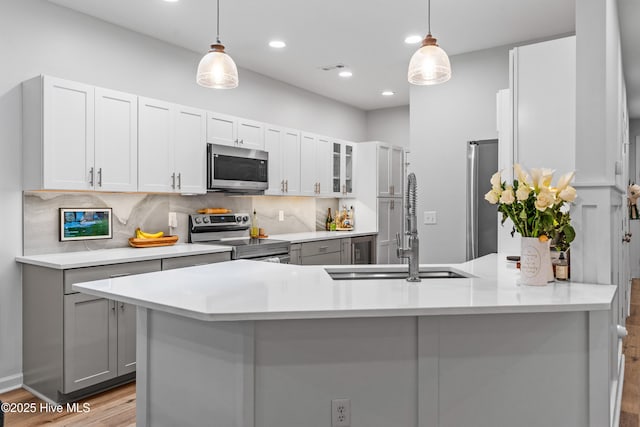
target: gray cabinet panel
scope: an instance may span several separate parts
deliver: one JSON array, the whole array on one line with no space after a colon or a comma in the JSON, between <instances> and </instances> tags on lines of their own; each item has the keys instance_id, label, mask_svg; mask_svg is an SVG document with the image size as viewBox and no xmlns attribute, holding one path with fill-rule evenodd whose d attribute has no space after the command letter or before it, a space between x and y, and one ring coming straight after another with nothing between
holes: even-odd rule
<instances>
[{"instance_id":1,"label":"gray cabinet panel","mask_svg":"<svg viewBox=\"0 0 640 427\"><path fill-rule=\"evenodd\" d=\"M324 240L320 241L306 242L301 245L301 253L302 257L305 257L315 255L319 255L334 252L341 252L341 246L340 239L334 239L332 240Z\"/></svg>"},{"instance_id":2,"label":"gray cabinet panel","mask_svg":"<svg viewBox=\"0 0 640 427\"><path fill-rule=\"evenodd\" d=\"M77 283L123 276L157 271L161 271L161 260L156 260L142 261L81 268L64 270L64 290L65 294L76 292L71 289L72 284Z\"/></svg>"},{"instance_id":3,"label":"gray cabinet panel","mask_svg":"<svg viewBox=\"0 0 640 427\"><path fill-rule=\"evenodd\" d=\"M297 243L298 244L292 244L290 248L290 264L293 264L298 265L302 264L301 257L301 244Z\"/></svg>"},{"instance_id":4,"label":"gray cabinet panel","mask_svg":"<svg viewBox=\"0 0 640 427\"><path fill-rule=\"evenodd\" d=\"M69 393L90 386L115 377L117 373L116 359L117 353L117 334L115 302L102 298L78 293L64 296L64 380L63 393Z\"/></svg>"},{"instance_id":5,"label":"gray cabinet panel","mask_svg":"<svg viewBox=\"0 0 640 427\"><path fill-rule=\"evenodd\" d=\"M116 302L117 320L117 376L136 371L136 306L134 305L121 302Z\"/></svg>"},{"instance_id":6,"label":"gray cabinet panel","mask_svg":"<svg viewBox=\"0 0 640 427\"><path fill-rule=\"evenodd\" d=\"M173 258L167 258L162 260L162 270L167 270L208 264L229 261L231 258L231 252L224 252L222 253L214 253L210 254L196 255Z\"/></svg>"},{"instance_id":7,"label":"gray cabinet panel","mask_svg":"<svg viewBox=\"0 0 640 427\"><path fill-rule=\"evenodd\" d=\"M337 265L341 264L341 253L339 250L338 252L334 252L323 254L307 256L302 256L302 265Z\"/></svg>"}]
</instances>

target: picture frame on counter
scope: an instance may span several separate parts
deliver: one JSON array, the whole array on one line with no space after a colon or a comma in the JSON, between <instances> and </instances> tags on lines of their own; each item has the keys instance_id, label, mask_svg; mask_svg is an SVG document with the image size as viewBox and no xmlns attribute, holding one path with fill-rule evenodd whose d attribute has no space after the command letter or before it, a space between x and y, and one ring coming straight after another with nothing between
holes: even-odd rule
<instances>
[{"instance_id":1,"label":"picture frame on counter","mask_svg":"<svg viewBox=\"0 0 640 427\"><path fill-rule=\"evenodd\" d=\"M60 228L59 240L62 242L67 241L110 239L113 237L112 228L112 208L59 208Z\"/></svg>"}]
</instances>

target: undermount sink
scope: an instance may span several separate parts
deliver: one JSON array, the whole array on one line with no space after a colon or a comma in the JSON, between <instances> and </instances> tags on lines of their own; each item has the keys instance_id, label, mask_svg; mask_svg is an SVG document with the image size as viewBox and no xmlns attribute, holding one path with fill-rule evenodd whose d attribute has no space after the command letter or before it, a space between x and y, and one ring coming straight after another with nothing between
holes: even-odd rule
<instances>
[{"instance_id":1,"label":"undermount sink","mask_svg":"<svg viewBox=\"0 0 640 427\"><path fill-rule=\"evenodd\" d=\"M368 268L357 268L353 269L345 268L326 268L325 270L333 280L368 280L391 279L405 279L408 275L408 271L407 266L398 266L398 267ZM419 277L423 279L469 278L473 276L449 267L419 267Z\"/></svg>"}]
</instances>

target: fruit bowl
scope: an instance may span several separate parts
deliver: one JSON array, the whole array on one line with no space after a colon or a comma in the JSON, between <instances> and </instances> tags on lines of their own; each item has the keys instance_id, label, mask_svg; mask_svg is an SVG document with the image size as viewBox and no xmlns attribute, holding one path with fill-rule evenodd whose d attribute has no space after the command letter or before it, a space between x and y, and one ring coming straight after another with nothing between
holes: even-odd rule
<instances>
[{"instance_id":1,"label":"fruit bowl","mask_svg":"<svg viewBox=\"0 0 640 427\"><path fill-rule=\"evenodd\" d=\"M179 236L175 235L171 236L167 236L156 238L139 238L133 237L129 238L129 245L136 248L154 247L161 246L169 246L175 244L178 240Z\"/></svg>"}]
</instances>

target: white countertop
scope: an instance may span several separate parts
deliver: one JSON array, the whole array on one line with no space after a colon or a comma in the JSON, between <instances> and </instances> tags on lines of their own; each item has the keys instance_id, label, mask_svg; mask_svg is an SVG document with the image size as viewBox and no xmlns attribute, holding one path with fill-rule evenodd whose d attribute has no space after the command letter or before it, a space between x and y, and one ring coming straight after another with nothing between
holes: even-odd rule
<instances>
[{"instance_id":1,"label":"white countertop","mask_svg":"<svg viewBox=\"0 0 640 427\"><path fill-rule=\"evenodd\" d=\"M283 240L287 240L293 243L298 243L321 240L355 237L369 235L376 235L378 231L355 230L350 231L320 231L304 232L281 234L270 235L269 238Z\"/></svg>"},{"instance_id":2,"label":"white countertop","mask_svg":"<svg viewBox=\"0 0 640 427\"><path fill-rule=\"evenodd\" d=\"M215 253L230 252L232 247L219 245L191 244L186 243L169 246L142 248L125 247L121 248L92 250L88 251L69 252L16 257L16 261L22 263L57 269L66 269L140 261Z\"/></svg>"},{"instance_id":3,"label":"white countertop","mask_svg":"<svg viewBox=\"0 0 640 427\"><path fill-rule=\"evenodd\" d=\"M144 248L133 248L129 247L46 254L25 256L16 256L16 262L57 269L65 269L87 267L166 258L224 252L231 252L231 246L180 243L172 246ZM293 243L377 234L375 231L358 231L338 232L316 231L272 235L268 238L291 241Z\"/></svg>"},{"instance_id":4,"label":"white countertop","mask_svg":"<svg viewBox=\"0 0 640 427\"><path fill-rule=\"evenodd\" d=\"M241 260L76 284L73 289L90 294L198 319L212 321L399 316L410 316L605 310L609 309L616 290L616 286L579 284L574 282L554 283L540 287L518 285L519 270L494 253L468 263L448 265L477 277L457 279L424 279L419 283L410 283L403 279L391 280L332 280L322 266L301 266ZM362 268L387 268L391 266L334 266L341 269Z\"/></svg>"}]
</instances>

